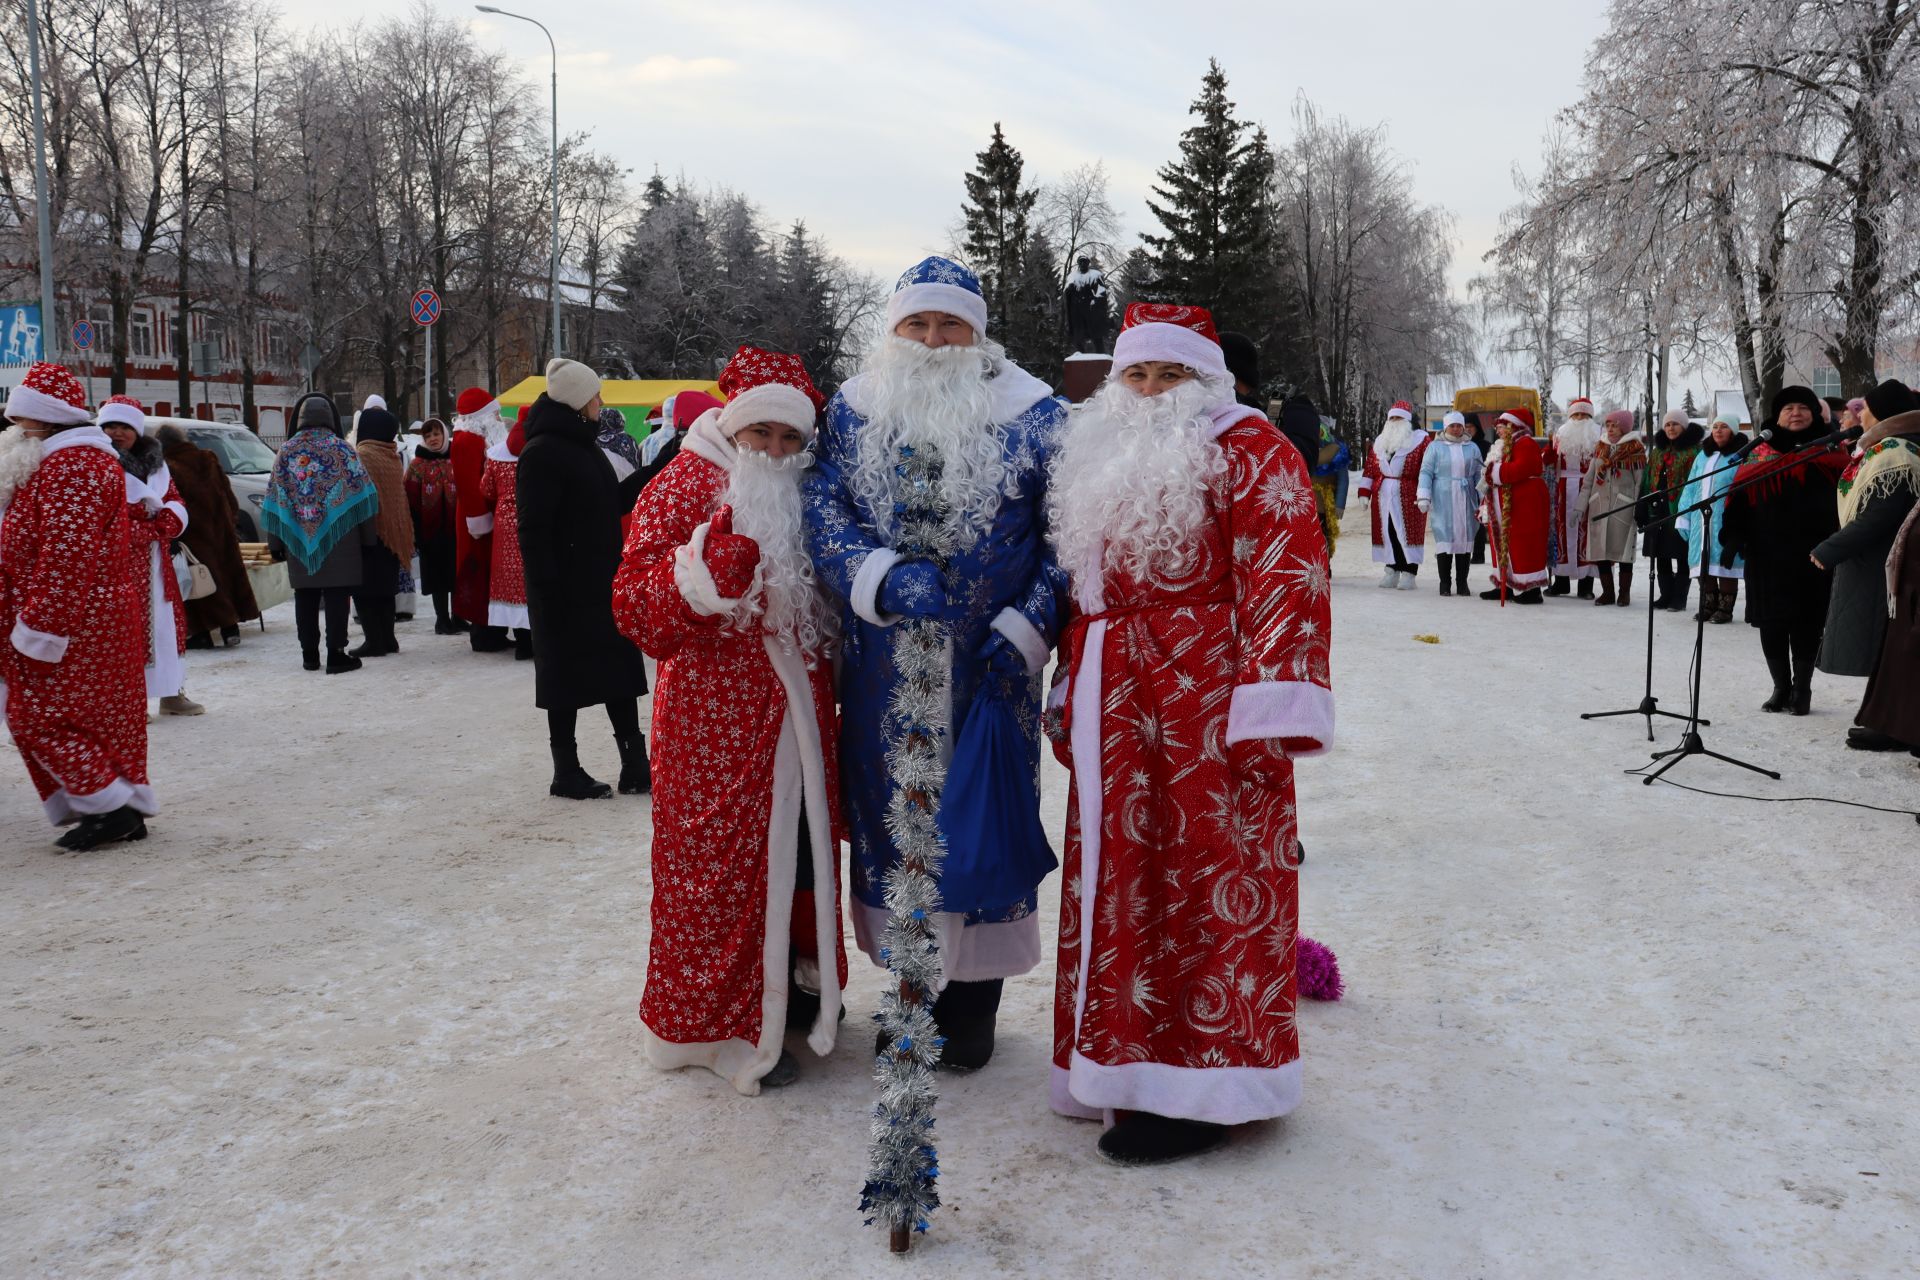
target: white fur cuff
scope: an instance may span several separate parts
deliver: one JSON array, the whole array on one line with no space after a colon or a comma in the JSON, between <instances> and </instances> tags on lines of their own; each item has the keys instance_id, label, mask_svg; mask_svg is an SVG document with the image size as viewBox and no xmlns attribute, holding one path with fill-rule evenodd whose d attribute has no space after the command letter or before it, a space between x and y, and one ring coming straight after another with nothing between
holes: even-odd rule
<instances>
[{"instance_id":1,"label":"white fur cuff","mask_svg":"<svg viewBox=\"0 0 1920 1280\"><path fill-rule=\"evenodd\" d=\"M1334 734L1334 705L1331 691L1311 683L1298 681L1271 681L1237 686L1232 693L1225 742L1277 738L1311 741L1311 749L1288 751L1295 758L1325 754L1332 746Z\"/></svg>"},{"instance_id":2,"label":"white fur cuff","mask_svg":"<svg viewBox=\"0 0 1920 1280\"><path fill-rule=\"evenodd\" d=\"M480 516L471 516L466 518L466 527L470 536L476 538L487 536L494 530L495 516L491 513Z\"/></svg>"},{"instance_id":3,"label":"white fur cuff","mask_svg":"<svg viewBox=\"0 0 1920 1280\"><path fill-rule=\"evenodd\" d=\"M882 547L869 552L854 575L848 602L856 615L875 626L888 627L896 624L902 619L895 615L883 615L879 609L878 595L887 574L902 558L892 549Z\"/></svg>"},{"instance_id":4,"label":"white fur cuff","mask_svg":"<svg viewBox=\"0 0 1920 1280\"><path fill-rule=\"evenodd\" d=\"M1051 649L1038 629L1019 611L1010 606L1002 609L991 622L991 629L1011 641L1024 657L1030 675L1036 675L1045 669L1051 656Z\"/></svg>"},{"instance_id":5,"label":"white fur cuff","mask_svg":"<svg viewBox=\"0 0 1920 1280\"><path fill-rule=\"evenodd\" d=\"M51 664L56 664L63 660L70 642L69 638L38 631L28 626L22 618L17 618L10 636L11 643L17 651L28 657Z\"/></svg>"}]
</instances>

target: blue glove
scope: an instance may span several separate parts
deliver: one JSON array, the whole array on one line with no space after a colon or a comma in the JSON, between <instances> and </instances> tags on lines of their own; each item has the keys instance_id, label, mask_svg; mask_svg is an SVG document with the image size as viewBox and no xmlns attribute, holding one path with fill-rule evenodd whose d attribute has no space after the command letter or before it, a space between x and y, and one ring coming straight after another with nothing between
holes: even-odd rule
<instances>
[{"instance_id":1,"label":"blue glove","mask_svg":"<svg viewBox=\"0 0 1920 1280\"><path fill-rule=\"evenodd\" d=\"M907 560L895 564L887 573L878 592L878 603L882 613L913 618L935 618L945 616L947 609L947 599L943 579L937 567L926 560Z\"/></svg>"},{"instance_id":2,"label":"blue glove","mask_svg":"<svg viewBox=\"0 0 1920 1280\"><path fill-rule=\"evenodd\" d=\"M1025 657L1014 643L1004 635L996 631L991 633L989 638L978 652L977 657L985 663L991 676L1005 682L1026 682L1030 677Z\"/></svg>"}]
</instances>

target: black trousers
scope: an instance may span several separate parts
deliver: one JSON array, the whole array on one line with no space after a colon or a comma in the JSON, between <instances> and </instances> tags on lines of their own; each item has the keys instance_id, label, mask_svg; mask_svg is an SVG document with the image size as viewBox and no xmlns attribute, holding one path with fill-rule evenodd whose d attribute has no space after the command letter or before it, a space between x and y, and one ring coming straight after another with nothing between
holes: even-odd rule
<instances>
[{"instance_id":1,"label":"black trousers","mask_svg":"<svg viewBox=\"0 0 1920 1280\"><path fill-rule=\"evenodd\" d=\"M348 642L348 625L353 587L296 588L294 592L296 633L304 652L318 652L321 638L320 616L324 605L326 641L329 651L345 650Z\"/></svg>"},{"instance_id":2,"label":"black trousers","mask_svg":"<svg viewBox=\"0 0 1920 1280\"><path fill-rule=\"evenodd\" d=\"M1816 616L1788 622L1764 623L1759 628L1762 647L1773 681L1777 687L1810 688L1815 658L1819 649L1824 627L1824 618Z\"/></svg>"},{"instance_id":3,"label":"black trousers","mask_svg":"<svg viewBox=\"0 0 1920 1280\"><path fill-rule=\"evenodd\" d=\"M606 713L617 740L631 740L639 735L639 725L637 699L618 699L606 704ZM548 712L550 743L554 748L571 750L576 747L577 708L551 708Z\"/></svg>"},{"instance_id":4,"label":"black trousers","mask_svg":"<svg viewBox=\"0 0 1920 1280\"><path fill-rule=\"evenodd\" d=\"M1657 587L1657 603L1676 609L1683 607L1688 599L1692 576L1689 565L1684 558L1671 556L1653 556Z\"/></svg>"},{"instance_id":5,"label":"black trousers","mask_svg":"<svg viewBox=\"0 0 1920 1280\"><path fill-rule=\"evenodd\" d=\"M1409 562L1404 548L1394 525L1383 517L1389 541L1390 552L1393 557L1390 567L1396 571L1417 575L1419 566Z\"/></svg>"}]
</instances>

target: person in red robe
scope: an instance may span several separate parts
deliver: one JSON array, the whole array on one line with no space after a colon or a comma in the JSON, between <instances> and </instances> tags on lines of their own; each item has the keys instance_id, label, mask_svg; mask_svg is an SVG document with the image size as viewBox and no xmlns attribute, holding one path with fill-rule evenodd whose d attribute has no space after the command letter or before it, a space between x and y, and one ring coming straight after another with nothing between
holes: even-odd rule
<instances>
[{"instance_id":1,"label":"person in red robe","mask_svg":"<svg viewBox=\"0 0 1920 1280\"><path fill-rule=\"evenodd\" d=\"M1532 412L1523 407L1501 414L1495 425L1498 439L1491 450L1486 469L1486 502L1485 525L1490 539L1493 587L1481 593L1482 600L1511 600L1518 604L1542 604L1542 589L1548 582L1549 495L1543 476L1542 451L1533 436Z\"/></svg>"},{"instance_id":2,"label":"person in red robe","mask_svg":"<svg viewBox=\"0 0 1920 1280\"><path fill-rule=\"evenodd\" d=\"M1543 451L1543 467L1553 475L1549 489L1551 542L1556 555L1546 596L1567 595L1577 587L1579 598L1592 598L1598 566L1591 558L1586 514L1588 473L1603 433L1595 418L1592 400L1579 396L1568 404L1568 419L1554 432Z\"/></svg>"},{"instance_id":3,"label":"person in red robe","mask_svg":"<svg viewBox=\"0 0 1920 1280\"><path fill-rule=\"evenodd\" d=\"M798 1065L781 1043L788 1027L807 1031L807 1046L824 1057L834 1046L847 970L841 923L837 851L842 829L835 752L838 730L829 658L836 618L819 594L803 538L800 477L813 460L805 450L823 401L795 356L741 347L719 378L729 402L696 420L673 461L648 484L635 506L613 598L619 630L660 663L654 703L652 901L647 981L639 1009L648 1061L657 1068L707 1067L749 1097L794 1080Z\"/></svg>"},{"instance_id":4,"label":"person in red robe","mask_svg":"<svg viewBox=\"0 0 1920 1280\"><path fill-rule=\"evenodd\" d=\"M515 659L532 660L533 644L519 534L516 484L518 456L525 443L524 424L528 409L523 406L518 419L503 440L487 449L479 487L481 519L466 521L471 532L490 535L487 620L490 627L513 633Z\"/></svg>"},{"instance_id":5,"label":"person in red robe","mask_svg":"<svg viewBox=\"0 0 1920 1280\"><path fill-rule=\"evenodd\" d=\"M1387 566L1380 587L1414 590L1418 569L1425 556L1427 513L1418 507L1417 483L1431 436L1414 426L1412 403L1400 400L1391 407L1382 430L1366 453L1358 494L1369 498L1373 560Z\"/></svg>"},{"instance_id":6,"label":"person in red robe","mask_svg":"<svg viewBox=\"0 0 1920 1280\"><path fill-rule=\"evenodd\" d=\"M506 630L489 624L490 584L493 518L482 496L482 482L488 449L503 439L506 432L498 400L481 387L469 387L457 397L452 439L449 445L454 477L455 509L459 518L455 530L455 583L452 600L453 615L468 628L470 645L474 652L497 652L509 646Z\"/></svg>"},{"instance_id":7,"label":"person in red robe","mask_svg":"<svg viewBox=\"0 0 1920 1280\"><path fill-rule=\"evenodd\" d=\"M8 396L5 412L15 431L44 435L41 463L13 493L0 526L0 625L9 641L0 650L7 723L48 816L56 825L76 824L57 842L70 851L146 836L145 819L159 812L147 772L143 583L135 577L125 475L112 442L91 420L79 382L62 366L37 361Z\"/></svg>"},{"instance_id":8,"label":"person in red robe","mask_svg":"<svg viewBox=\"0 0 1920 1280\"><path fill-rule=\"evenodd\" d=\"M1052 1105L1065 1115L1111 1119L1098 1147L1123 1164L1175 1159L1219 1144L1229 1126L1282 1116L1300 1101L1301 1065L1294 1015L1298 996L1295 759L1329 750L1335 722L1330 680L1330 573L1309 474L1297 451L1259 411L1238 405L1207 312L1196 307L1129 306L1107 384L1072 416L1052 470L1047 507L1051 536L1077 612L1066 641L1065 673L1045 720L1057 754L1071 772L1058 953Z\"/></svg>"}]
</instances>

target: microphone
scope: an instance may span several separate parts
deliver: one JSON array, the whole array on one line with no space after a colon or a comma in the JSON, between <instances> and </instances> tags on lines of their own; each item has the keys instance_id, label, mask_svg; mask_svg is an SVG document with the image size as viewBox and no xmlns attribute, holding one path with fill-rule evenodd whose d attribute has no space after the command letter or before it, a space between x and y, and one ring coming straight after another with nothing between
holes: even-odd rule
<instances>
[{"instance_id":1,"label":"microphone","mask_svg":"<svg viewBox=\"0 0 1920 1280\"><path fill-rule=\"evenodd\" d=\"M1761 443L1769 441L1774 437L1776 428L1768 427L1759 432L1732 454L1732 461L1738 461L1744 458Z\"/></svg>"}]
</instances>

